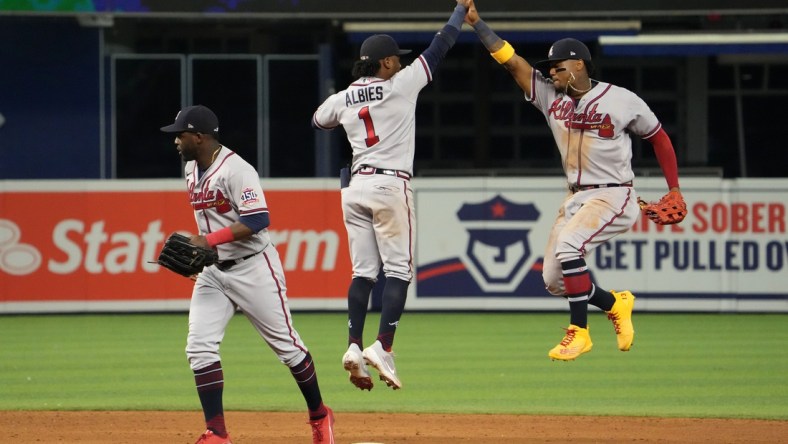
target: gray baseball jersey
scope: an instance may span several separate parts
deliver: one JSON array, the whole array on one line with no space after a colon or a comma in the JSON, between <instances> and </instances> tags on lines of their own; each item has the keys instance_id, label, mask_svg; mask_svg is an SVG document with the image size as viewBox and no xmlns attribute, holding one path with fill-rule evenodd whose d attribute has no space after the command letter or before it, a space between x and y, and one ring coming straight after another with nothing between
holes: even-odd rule
<instances>
[{"instance_id":1,"label":"gray baseball jersey","mask_svg":"<svg viewBox=\"0 0 788 444\"><path fill-rule=\"evenodd\" d=\"M640 214L633 183L634 173L631 166L632 150L631 134L646 138L656 134L661 128L660 122L643 100L629 90L602 82L597 82L590 91L577 101L567 95L557 92L550 79L545 79L539 71L533 69L531 95L524 97L545 115L561 157L564 171L571 190L560 208L548 240L544 257L543 276L550 294L563 295L565 291L560 261L575 257L578 251L584 255L610 239L630 229Z\"/></svg>"},{"instance_id":2,"label":"gray baseball jersey","mask_svg":"<svg viewBox=\"0 0 788 444\"><path fill-rule=\"evenodd\" d=\"M546 79L534 68L532 78L532 97L524 97L543 113L552 132L561 156L564 170L569 184L588 185L615 183L625 183L633 180L634 174L631 167L632 145L630 134L647 138L657 133L661 127L660 122L645 102L631 91L608 83L599 82L576 103L570 96L557 92L550 79Z\"/></svg>"},{"instance_id":3,"label":"gray baseball jersey","mask_svg":"<svg viewBox=\"0 0 788 444\"><path fill-rule=\"evenodd\" d=\"M189 312L189 329L186 352L192 369L198 369L219 360L219 345L222 341L227 325L237 309L241 310L282 362L291 367L301 362L306 356L307 349L294 327L287 302L285 276L278 253L270 239L266 228L245 239L217 245L221 264L206 267L195 282ZM200 235L217 231L239 220L241 215L254 214L268 211L259 176L254 168L230 149L223 146L215 160L205 172L198 174L196 161L187 162L185 169L186 182Z\"/></svg>"},{"instance_id":4,"label":"gray baseball jersey","mask_svg":"<svg viewBox=\"0 0 788 444\"><path fill-rule=\"evenodd\" d=\"M412 174L415 149L415 110L419 91L433 79L430 69L422 55L388 80L371 77L360 78L345 89L327 98L314 114L313 121L318 128L329 129L342 125L345 131L353 152L351 170L356 171L363 165L402 171Z\"/></svg>"}]
</instances>

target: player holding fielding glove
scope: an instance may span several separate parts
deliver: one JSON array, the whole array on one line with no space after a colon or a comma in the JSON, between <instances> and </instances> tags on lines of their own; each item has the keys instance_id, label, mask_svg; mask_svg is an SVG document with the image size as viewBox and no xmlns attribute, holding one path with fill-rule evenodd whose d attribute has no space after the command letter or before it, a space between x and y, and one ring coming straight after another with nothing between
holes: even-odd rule
<instances>
[{"instance_id":1,"label":"player holding fielding glove","mask_svg":"<svg viewBox=\"0 0 788 444\"><path fill-rule=\"evenodd\" d=\"M346 89L327 98L314 113L312 123L314 128L328 130L343 125L353 152L349 186L343 186L341 193L344 221L348 233L353 276L348 292L348 348L342 360L353 384L360 389L371 390L373 384L365 362L375 367L386 384L396 390L402 387L394 363L392 348L395 332L404 309L409 284L413 276L413 257L415 226L413 194L409 179L412 175L415 147L415 110L418 94L431 80L439 64L456 41L466 12L465 1L457 0L457 5L447 24L434 37L430 45L412 64L403 68L399 56L411 52L400 48L389 35L373 35L364 41L360 50L360 59L355 62L352 72L355 81ZM370 295L378 276L381 264L386 278L382 301L382 309L377 339L370 347L363 348L363 331Z\"/></svg>"},{"instance_id":2,"label":"player holding fielding glove","mask_svg":"<svg viewBox=\"0 0 788 444\"><path fill-rule=\"evenodd\" d=\"M570 324L563 339L547 355L554 360L573 360L592 348L587 319L588 303L605 311L612 322L617 336L618 348L627 352L633 344L634 332L631 317L635 298L629 291L607 292L593 283L585 259L590 251L616 236L629 230L636 221L640 210L633 182L631 135L641 137L652 144L669 189L670 202L684 203L680 193L675 152L669 138L658 119L641 98L626 89L589 78L593 70L590 52L584 44L574 39L563 39L554 43L549 50L548 59L538 63L546 70L546 76L517 54L509 43L497 36L479 16L473 0L469 0L466 22L471 25L493 58L507 69L524 92L525 99L544 114L560 153L569 191L559 211L548 239L543 266L543 276L547 290L552 294L567 298L570 310ZM684 212L674 211L670 223L680 222L687 213L684 205ZM662 223L660 219L647 214L655 222Z\"/></svg>"},{"instance_id":3,"label":"player holding fielding glove","mask_svg":"<svg viewBox=\"0 0 788 444\"><path fill-rule=\"evenodd\" d=\"M223 401L223 372L219 351L227 326L237 309L241 310L282 363L288 366L306 402L314 443L333 444L333 412L323 402L312 357L293 325L287 301L284 272L277 252L268 235L269 213L258 174L253 167L234 152L218 142L219 126L217 116L207 107L199 105L184 108L177 115L174 123L161 128L164 133L176 134L175 143L185 164L186 185L200 235L191 237L190 242L200 247L216 248L219 262L205 266L196 277L190 304L186 352L194 377L207 428L195 444L232 444L224 420Z\"/></svg>"}]
</instances>

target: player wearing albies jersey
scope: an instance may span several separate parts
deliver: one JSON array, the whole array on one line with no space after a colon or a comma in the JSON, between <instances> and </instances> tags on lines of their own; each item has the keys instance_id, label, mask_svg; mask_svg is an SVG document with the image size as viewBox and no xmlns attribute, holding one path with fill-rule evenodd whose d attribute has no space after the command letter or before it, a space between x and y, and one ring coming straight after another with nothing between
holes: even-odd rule
<instances>
[{"instance_id":1,"label":"player wearing albies jersey","mask_svg":"<svg viewBox=\"0 0 788 444\"><path fill-rule=\"evenodd\" d=\"M175 142L185 165L186 184L199 233L189 241L193 244L217 249L220 262L205 268L196 278L190 304L186 353L193 372L207 427L195 444L231 444L223 413L223 372L219 351L227 325L239 308L283 364L288 366L307 404L314 443L333 443L333 412L323 402L312 357L293 325L287 301L285 277L278 253L268 236L269 212L258 174L252 166L233 151L218 142L219 125L216 115L206 107L199 105L186 108L179 112L174 123L161 128L163 132L176 134Z\"/></svg>"},{"instance_id":2,"label":"player wearing albies jersey","mask_svg":"<svg viewBox=\"0 0 788 444\"><path fill-rule=\"evenodd\" d=\"M395 332L404 309L409 284L412 278L415 225L413 194L410 181L412 175L415 149L415 110L419 92L430 82L440 62L455 42L461 28L466 9L463 1L457 0L457 5L447 24L434 37L428 48L407 67L402 68L399 56L411 52L400 49L394 39L387 35L373 35L364 41L352 73L356 80L345 89L327 98L313 115L312 126L319 129L332 129L342 125L352 150L349 185L341 190L344 220L348 235L353 272L353 276L348 293L348 349L342 360L353 384L361 389L371 390L373 384L365 363L374 366L388 386L398 390L402 385L395 368L392 350ZM377 279L381 264L386 278L382 299L382 309L377 338L371 347L363 348L363 331L370 295Z\"/></svg>"},{"instance_id":3,"label":"player wearing albies jersey","mask_svg":"<svg viewBox=\"0 0 788 444\"><path fill-rule=\"evenodd\" d=\"M640 213L633 184L634 174L631 166L632 152L632 136L643 138L652 144L670 190L679 193L676 155L671 142L657 118L644 101L631 91L589 78L593 69L590 52L582 42L574 39L561 39L551 46L547 59L536 64L545 68L546 76L517 54L509 43L501 39L480 19L473 0L469 0L469 10L465 21L474 27L478 37L494 58L508 70L525 94L525 98L544 114L560 153L569 191L561 206L548 239L543 266L543 276L548 293L567 298L570 310L570 323L563 340L547 353L551 359L571 360L592 349L587 320L588 303L601 308L613 323L620 351L629 351L635 335L631 317L635 297L629 291L607 292L593 282L584 257L596 247L631 228Z\"/></svg>"}]
</instances>

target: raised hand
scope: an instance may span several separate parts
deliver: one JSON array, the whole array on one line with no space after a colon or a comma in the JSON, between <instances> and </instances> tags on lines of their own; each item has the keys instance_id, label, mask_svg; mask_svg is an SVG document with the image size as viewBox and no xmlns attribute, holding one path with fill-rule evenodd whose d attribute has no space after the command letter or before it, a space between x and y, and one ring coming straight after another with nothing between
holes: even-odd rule
<instances>
[{"instance_id":1,"label":"raised hand","mask_svg":"<svg viewBox=\"0 0 788 444\"><path fill-rule=\"evenodd\" d=\"M461 0L457 0L459 4L462 1L464 2L467 9L466 15L464 19L465 22L472 26L477 23L480 19L478 12L475 7L474 0Z\"/></svg>"}]
</instances>

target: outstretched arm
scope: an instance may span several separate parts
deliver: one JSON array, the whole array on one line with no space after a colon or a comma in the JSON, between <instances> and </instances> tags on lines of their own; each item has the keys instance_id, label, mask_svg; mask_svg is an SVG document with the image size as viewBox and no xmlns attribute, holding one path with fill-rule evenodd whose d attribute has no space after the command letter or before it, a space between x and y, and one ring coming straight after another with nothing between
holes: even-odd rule
<instances>
[{"instance_id":1,"label":"outstretched arm","mask_svg":"<svg viewBox=\"0 0 788 444\"><path fill-rule=\"evenodd\" d=\"M464 17L467 11L465 4L467 0L457 0L457 5L448 21L441 30L437 32L428 48L422 54L423 59L427 64L431 73L434 72L447 53L454 45L460 32Z\"/></svg>"},{"instance_id":2,"label":"outstretched arm","mask_svg":"<svg viewBox=\"0 0 788 444\"><path fill-rule=\"evenodd\" d=\"M516 82L529 98L531 96L532 76L533 67L523 58L517 54L509 43L502 39L481 19L475 6L474 0L465 0L468 10L465 18L465 22L472 26L480 40L485 46L491 54L491 56L508 70Z\"/></svg>"}]
</instances>

